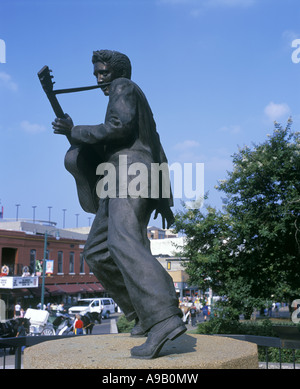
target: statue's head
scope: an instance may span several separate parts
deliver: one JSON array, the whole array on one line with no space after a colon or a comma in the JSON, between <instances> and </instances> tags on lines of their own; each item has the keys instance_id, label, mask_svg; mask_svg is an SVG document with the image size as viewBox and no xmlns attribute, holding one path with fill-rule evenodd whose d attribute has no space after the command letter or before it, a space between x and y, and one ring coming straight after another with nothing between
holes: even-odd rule
<instances>
[{"instance_id":1,"label":"statue's head","mask_svg":"<svg viewBox=\"0 0 300 389\"><path fill-rule=\"evenodd\" d=\"M124 77L130 79L131 77L131 64L129 59L126 55L121 53L117 51L107 50L102 50L93 52L92 63L94 64L100 62L104 64L109 66L114 71L115 78Z\"/></svg>"}]
</instances>

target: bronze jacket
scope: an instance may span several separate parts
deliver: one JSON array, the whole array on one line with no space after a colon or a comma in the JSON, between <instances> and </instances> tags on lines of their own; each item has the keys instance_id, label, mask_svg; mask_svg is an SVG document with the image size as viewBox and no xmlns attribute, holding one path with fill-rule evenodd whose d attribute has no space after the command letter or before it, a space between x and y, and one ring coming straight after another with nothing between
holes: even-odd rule
<instances>
[{"instance_id":1,"label":"bronze jacket","mask_svg":"<svg viewBox=\"0 0 300 389\"><path fill-rule=\"evenodd\" d=\"M170 190L163 192L162 187L170 187L169 175L160 174L158 179L157 174L153 174L153 168L163 164L167 165L167 159L161 145L159 136L150 106L144 94L136 84L127 78L118 78L113 81L110 86L109 100L104 123L97 125L80 125L72 127L71 136L71 141L73 145L66 155L66 168L76 177L70 168L68 159L74 159L76 154L78 171L89 181L89 184L82 182L81 185L88 186L94 200L82 201L89 212L95 213L98 204L99 192L95 194L99 181L104 178L103 171L110 164L115 168L116 178L115 193L117 197L124 197L124 185L130 188L130 183L134 184L141 182L142 174L147 175L146 191L137 191L142 197L157 198L158 202L158 209L173 206L172 194ZM140 166L135 164L142 164L147 170L142 172L135 169ZM122 179L125 173L130 168L125 181ZM68 158L68 153L72 154L72 158ZM128 165L126 170L124 164Z\"/></svg>"}]
</instances>

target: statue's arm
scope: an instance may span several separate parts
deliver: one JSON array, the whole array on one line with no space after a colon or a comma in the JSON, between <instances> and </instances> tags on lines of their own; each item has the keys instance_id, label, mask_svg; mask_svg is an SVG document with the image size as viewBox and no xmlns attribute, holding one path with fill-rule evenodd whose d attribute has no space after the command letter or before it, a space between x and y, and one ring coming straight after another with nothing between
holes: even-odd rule
<instances>
[{"instance_id":1,"label":"statue's arm","mask_svg":"<svg viewBox=\"0 0 300 389\"><path fill-rule=\"evenodd\" d=\"M110 96L105 121L104 123L97 125L78 125L73 127L71 131L71 138L76 143L84 143L93 144L101 142L101 143L108 144L124 140L125 145L129 139L132 139L133 133L136 127L136 122L137 118L136 111L136 96L132 86L127 83L115 83L110 92Z\"/></svg>"}]
</instances>

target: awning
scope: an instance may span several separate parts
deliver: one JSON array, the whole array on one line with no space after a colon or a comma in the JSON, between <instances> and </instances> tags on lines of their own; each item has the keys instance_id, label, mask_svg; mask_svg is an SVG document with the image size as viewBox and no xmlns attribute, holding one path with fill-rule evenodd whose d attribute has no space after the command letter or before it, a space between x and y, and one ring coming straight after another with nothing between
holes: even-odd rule
<instances>
[{"instance_id":1,"label":"awning","mask_svg":"<svg viewBox=\"0 0 300 389\"><path fill-rule=\"evenodd\" d=\"M51 296L58 295L67 294L88 293L102 292L105 291L105 290L100 283L88 283L86 284L58 284L54 285L50 284L49 285L45 285L45 292L48 294L46 295L51 294Z\"/></svg>"},{"instance_id":2,"label":"awning","mask_svg":"<svg viewBox=\"0 0 300 389\"><path fill-rule=\"evenodd\" d=\"M46 285L46 287L45 287L48 292L52 295L61 295L63 293L61 289L56 285Z\"/></svg>"},{"instance_id":3,"label":"awning","mask_svg":"<svg viewBox=\"0 0 300 389\"><path fill-rule=\"evenodd\" d=\"M103 287L100 283L94 283L92 284L88 284L90 288L91 287L93 290L94 288L94 291L98 292L102 292L106 290Z\"/></svg>"},{"instance_id":4,"label":"awning","mask_svg":"<svg viewBox=\"0 0 300 389\"><path fill-rule=\"evenodd\" d=\"M42 287L40 286L36 288L31 288L30 291L32 295L36 297L40 297L41 295L41 293ZM49 296L49 294L47 290L46 291L46 287L44 291L44 296Z\"/></svg>"},{"instance_id":5,"label":"awning","mask_svg":"<svg viewBox=\"0 0 300 389\"><path fill-rule=\"evenodd\" d=\"M81 292L86 293L94 293L95 291L91 286L90 288L90 284L83 284L79 285L83 288L83 291Z\"/></svg>"},{"instance_id":6,"label":"awning","mask_svg":"<svg viewBox=\"0 0 300 389\"><path fill-rule=\"evenodd\" d=\"M80 286L82 285L76 284L62 284L58 285L62 292L63 293L70 294L74 294L79 293L84 291L84 289Z\"/></svg>"},{"instance_id":7,"label":"awning","mask_svg":"<svg viewBox=\"0 0 300 389\"><path fill-rule=\"evenodd\" d=\"M24 288L18 288L14 289L0 289L0 295L2 294L9 295L15 298L29 296L31 296L31 290Z\"/></svg>"}]
</instances>

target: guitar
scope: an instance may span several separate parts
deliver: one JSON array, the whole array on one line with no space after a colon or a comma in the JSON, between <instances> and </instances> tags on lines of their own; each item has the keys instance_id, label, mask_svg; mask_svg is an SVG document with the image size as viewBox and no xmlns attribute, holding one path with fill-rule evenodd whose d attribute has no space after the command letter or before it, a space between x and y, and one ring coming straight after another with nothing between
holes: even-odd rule
<instances>
[{"instance_id":1,"label":"guitar","mask_svg":"<svg viewBox=\"0 0 300 389\"><path fill-rule=\"evenodd\" d=\"M96 193L96 185L99 178L96 174L96 168L103 161L101 158L101 153L103 156L104 150L102 146L82 145L76 145L72 144L71 139L67 137L71 145L65 156L64 163L65 167L70 174L74 177L77 189L78 198L81 206L85 212L96 214L98 207L99 199ZM53 90L53 86L55 82L52 81L53 76L49 74L51 71L48 66L44 66L38 73L38 77L55 114L59 118L65 118L65 115L56 97L56 91Z\"/></svg>"}]
</instances>

